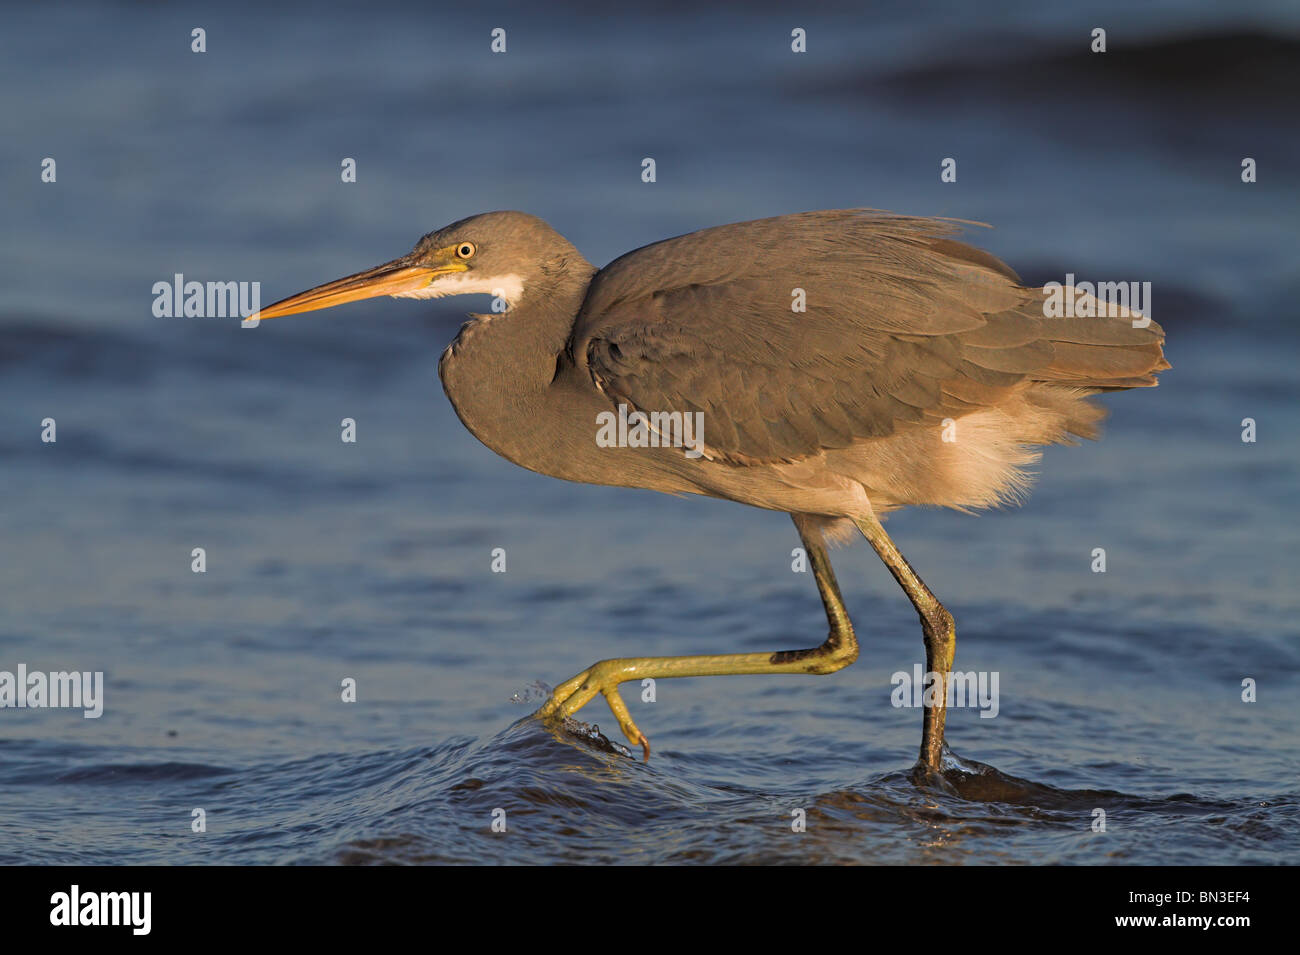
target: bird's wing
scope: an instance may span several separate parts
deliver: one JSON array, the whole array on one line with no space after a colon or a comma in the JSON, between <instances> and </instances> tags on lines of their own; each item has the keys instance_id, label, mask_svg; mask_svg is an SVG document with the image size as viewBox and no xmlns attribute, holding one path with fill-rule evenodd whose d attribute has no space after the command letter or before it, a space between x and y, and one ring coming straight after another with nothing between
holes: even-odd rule
<instances>
[{"instance_id":1,"label":"bird's wing","mask_svg":"<svg viewBox=\"0 0 1300 955\"><path fill-rule=\"evenodd\" d=\"M1149 374L1160 355L1158 326L1134 330L1131 321L1114 319L1045 319L1041 291L1024 289L1013 271L987 253L948 239L960 229L951 222L856 210L807 213L713 228L646 246L617 259L594 277L568 342L568 356L612 402L646 413L703 413L708 456L736 463L787 461L960 416L994 404L1029 378L1095 389L1155 383Z\"/></svg>"}]
</instances>

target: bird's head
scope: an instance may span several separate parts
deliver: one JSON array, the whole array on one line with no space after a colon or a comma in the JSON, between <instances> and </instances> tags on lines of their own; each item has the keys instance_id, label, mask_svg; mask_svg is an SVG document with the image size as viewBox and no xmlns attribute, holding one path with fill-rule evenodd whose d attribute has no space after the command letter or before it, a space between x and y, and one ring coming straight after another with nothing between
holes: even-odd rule
<instances>
[{"instance_id":1,"label":"bird's head","mask_svg":"<svg viewBox=\"0 0 1300 955\"><path fill-rule=\"evenodd\" d=\"M554 277L575 266L591 269L579 252L542 219L520 212L492 212L466 218L424 236L407 256L294 295L261 310L258 317L265 319L322 309L375 296L424 299L467 294L488 294L500 297L509 305L516 305L529 289L552 284Z\"/></svg>"}]
</instances>

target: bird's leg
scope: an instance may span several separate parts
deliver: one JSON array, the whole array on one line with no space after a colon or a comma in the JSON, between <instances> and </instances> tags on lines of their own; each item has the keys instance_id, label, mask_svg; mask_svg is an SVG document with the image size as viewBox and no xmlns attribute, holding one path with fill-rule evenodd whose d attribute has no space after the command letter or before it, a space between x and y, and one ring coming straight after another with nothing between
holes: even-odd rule
<instances>
[{"instance_id":1,"label":"bird's leg","mask_svg":"<svg viewBox=\"0 0 1300 955\"><path fill-rule=\"evenodd\" d=\"M955 652L955 628L954 619L916 573L891 540L875 515L854 521L895 578L906 592L918 613L922 625L926 654L926 672L938 674L938 683L934 690L938 701L924 708L920 762L930 770L939 770L943 747L948 683Z\"/></svg>"},{"instance_id":2,"label":"bird's leg","mask_svg":"<svg viewBox=\"0 0 1300 955\"><path fill-rule=\"evenodd\" d=\"M649 678L672 678L702 676L781 673L824 674L834 672L852 663L858 657L858 646L830 562L820 531L809 521L794 515L831 627L826 642L814 648L766 653L625 658L602 660L558 686L539 712L541 717L559 719L571 716L599 694L603 694L626 736L631 742L642 746L648 760L650 743L633 721L616 688L624 682Z\"/></svg>"}]
</instances>

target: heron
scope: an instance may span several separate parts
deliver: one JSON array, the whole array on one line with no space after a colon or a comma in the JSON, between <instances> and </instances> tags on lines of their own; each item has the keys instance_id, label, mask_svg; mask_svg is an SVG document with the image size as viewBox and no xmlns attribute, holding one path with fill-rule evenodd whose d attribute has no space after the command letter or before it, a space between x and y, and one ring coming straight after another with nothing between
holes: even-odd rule
<instances>
[{"instance_id":1,"label":"heron","mask_svg":"<svg viewBox=\"0 0 1300 955\"><path fill-rule=\"evenodd\" d=\"M831 674L853 663L860 650L830 561L829 548L862 535L901 587L918 615L929 680L917 769L939 772L945 756L944 731L956 637L953 617L896 547L881 521L903 507L943 507L969 512L1022 502L1042 447L1096 437L1105 410L1091 399L1102 392L1157 385L1165 333L1147 316L1079 292L1079 306L1056 315L1044 289L1027 286L997 257L955 238L971 223L857 208L800 213L713 227L646 245L598 268L541 218L512 210L473 215L430 233L400 258L280 300L256 316L269 319L379 296L420 299L487 293L504 305L503 311L471 315L439 360L440 381L460 421L484 445L520 467L567 481L714 497L790 514L830 624L824 642L803 649L701 655L616 657L598 661L553 689L537 714L558 725L602 694L627 739L650 756L649 739L634 722L618 688L631 680L748 674ZM616 441L597 439L614 413L623 417ZM699 423L687 442L678 422Z\"/></svg>"}]
</instances>

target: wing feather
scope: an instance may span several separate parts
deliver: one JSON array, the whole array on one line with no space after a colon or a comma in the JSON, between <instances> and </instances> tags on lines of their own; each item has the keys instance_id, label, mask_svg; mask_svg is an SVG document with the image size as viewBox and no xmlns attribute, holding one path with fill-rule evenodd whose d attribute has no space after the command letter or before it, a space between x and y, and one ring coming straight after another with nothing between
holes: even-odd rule
<instances>
[{"instance_id":1,"label":"wing feather","mask_svg":"<svg viewBox=\"0 0 1300 955\"><path fill-rule=\"evenodd\" d=\"M1164 366L1159 325L1136 330L1128 319L1044 317L1042 290L1023 288L1013 271L991 255L951 239L960 229L952 221L907 217L865 210L839 210L795 215L708 229L641 248L611 263L594 277L569 340L568 356L612 401L645 412L702 412L709 455L736 463L790 461L995 406L1028 381L1056 381L1071 387L1127 387L1154 383L1154 373ZM802 293L806 311L793 309Z\"/></svg>"}]
</instances>

